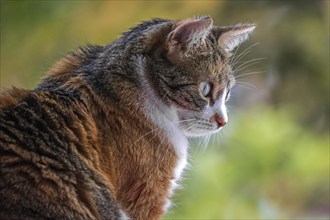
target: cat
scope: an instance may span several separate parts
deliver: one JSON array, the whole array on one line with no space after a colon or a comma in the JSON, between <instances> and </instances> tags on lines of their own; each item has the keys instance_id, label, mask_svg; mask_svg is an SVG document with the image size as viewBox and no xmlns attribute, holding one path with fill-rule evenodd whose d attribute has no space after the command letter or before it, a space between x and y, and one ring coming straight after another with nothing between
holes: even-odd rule
<instances>
[{"instance_id":1,"label":"cat","mask_svg":"<svg viewBox=\"0 0 330 220\"><path fill-rule=\"evenodd\" d=\"M154 19L140 24L123 34L120 38L105 46L87 46L71 53L57 62L34 90L29 90L14 88L2 92L0 98L0 156L1 160L0 173L0 219L160 219L170 206L170 199L178 183L181 174L187 163L188 138L218 132L228 121L225 104L235 80L229 63L232 50L245 41L255 28L255 24L244 24L222 27L213 26L211 17L196 17L179 20Z\"/></svg>"}]
</instances>

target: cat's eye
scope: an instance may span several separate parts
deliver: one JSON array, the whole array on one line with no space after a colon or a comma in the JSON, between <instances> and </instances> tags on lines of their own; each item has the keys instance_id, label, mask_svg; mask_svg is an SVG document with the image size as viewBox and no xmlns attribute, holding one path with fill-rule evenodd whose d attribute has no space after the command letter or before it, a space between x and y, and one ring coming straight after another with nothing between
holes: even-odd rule
<instances>
[{"instance_id":1,"label":"cat's eye","mask_svg":"<svg viewBox=\"0 0 330 220\"><path fill-rule=\"evenodd\" d=\"M210 83L206 82L201 82L199 86L199 88L203 95L205 97L209 96L209 95L211 91L211 87Z\"/></svg>"}]
</instances>

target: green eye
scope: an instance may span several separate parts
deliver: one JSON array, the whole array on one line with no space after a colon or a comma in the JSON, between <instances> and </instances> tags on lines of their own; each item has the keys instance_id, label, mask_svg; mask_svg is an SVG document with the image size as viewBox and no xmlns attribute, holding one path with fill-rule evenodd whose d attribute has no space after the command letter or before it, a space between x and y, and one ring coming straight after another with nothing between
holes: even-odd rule
<instances>
[{"instance_id":1,"label":"green eye","mask_svg":"<svg viewBox=\"0 0 330 220\"><path fill-rule=\"evenodd\" d=\"M211 87L209 83L205 82L201 82L199 86L199 88L203 95L204 96L206 97L209 96L211 89Z\"/></svg>"}]
</instances>

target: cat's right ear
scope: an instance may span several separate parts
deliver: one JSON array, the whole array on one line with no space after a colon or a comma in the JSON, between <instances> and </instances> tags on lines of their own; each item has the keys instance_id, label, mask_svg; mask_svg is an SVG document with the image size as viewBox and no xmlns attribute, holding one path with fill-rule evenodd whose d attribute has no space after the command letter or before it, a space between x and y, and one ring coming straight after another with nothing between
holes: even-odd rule
<instances>
[{"instance_id":1,"label":"cat's right ear","mask_svg":"<svg viewBox=\"0 0 330 220\"><path fill-rule=\"evenodd\" d=\"M248 39L249 35L253 32L257 25L253 24L241 24L237 25L224 27L214 27L212 31L218 42L218 46L219 46L225 50L225 51L230 52L246 40Z\"/></svg>"},{"instance_id":2,"label":"cat's right ear","mask_svg":"<svg viewBox=\"0 0 330 220\"><path fill-rule=\"evenodd\" d=\"M212 29L213 20L209 17L203 17L199 18L191 18L180 21L175 25L173 29L168 36L167 43L168 54L179 52L187 52L187 50L192 50L204 43L206 38Z\"/></svg>"}]
</instances>

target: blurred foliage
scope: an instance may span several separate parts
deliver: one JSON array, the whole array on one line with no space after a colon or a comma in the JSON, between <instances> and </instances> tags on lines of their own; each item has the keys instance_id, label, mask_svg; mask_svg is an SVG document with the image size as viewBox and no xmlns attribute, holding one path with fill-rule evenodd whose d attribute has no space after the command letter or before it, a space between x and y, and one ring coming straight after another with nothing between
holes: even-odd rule
<instances>
[{"instance_id":1,"label":"blurred foliage","mask_svg":"<svg viewBox=\"0 0 330 220\"><path fill-rule=\"evenodd\" d=\"M19 87L34 88L50 66L69 51L88 43L105 44L113 40L130 27L144 20L156 17L177 19L199 15L210 15L218 26L239 23L257 23L257 29L251 40L240 47L234 57L241 58L235 65L238 80L230 102L230 123L220 135L211 139L208 149L201 151L199 146L191 148L191 164L182 183L184 189L179 191L174 199L176 205L164 219L274 219L285 218L326 219L330 218L329 177L329 34L329 1L174 1L12 1L2 0L1 4L0 27L1 52L0 63L0 88L9 88L13 85Z\"/></svg>"}]
</instances>

